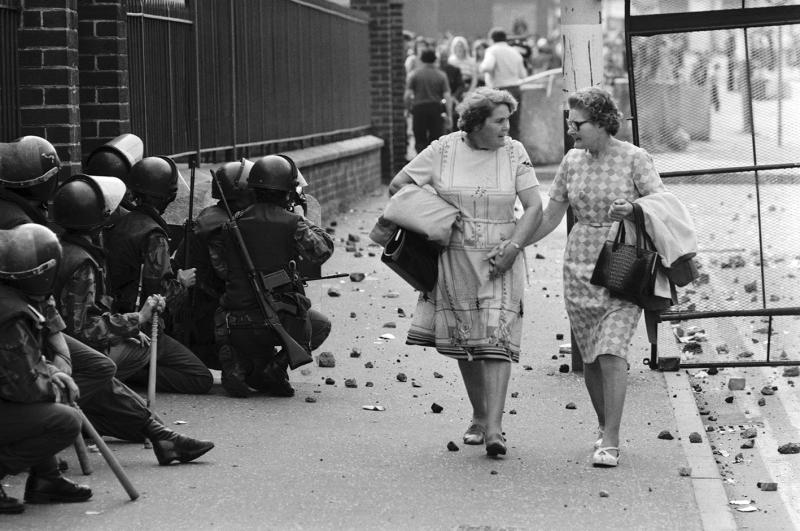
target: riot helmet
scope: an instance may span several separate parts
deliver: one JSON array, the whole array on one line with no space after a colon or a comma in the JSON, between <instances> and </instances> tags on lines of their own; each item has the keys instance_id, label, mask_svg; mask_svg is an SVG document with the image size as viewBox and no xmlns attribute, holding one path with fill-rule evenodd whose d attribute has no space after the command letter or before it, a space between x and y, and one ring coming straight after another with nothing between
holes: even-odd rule
<instances>
[{"instance_id":1,"label":"riot helmet","mask_svg":"<svg viewBox=\"0 0 800 531\"><path fill-rule=\"evenodd\" d=\"M238 209L244 208L252 204L253 200L252 190L248 188L249 175L254 165L252 161L243 158L239 161L231 162L226 163L215 172L216 179L212 181L212 197L216 199L221 199L220 188L221 188L227 202Z\"/></svg>"},{"instance_id":2,"label":"riot helmet","mask_svg":"<svg viewBox=\"0 0 800 531\"><path fill-rule=\"evenodd\" d=\"M125 182L133 166L143 158L144 146L142 140L134 134L126 133L115 138L95 149L89 156L87 160L85 170L87 174L117 177Z\"/></svg>"},{"instance_id":3,"label":"riot helmet","mask_svg":"<svg viewBox=\"0 0 800 531\"><path fill-rule=\"evenodd\" d=\"M248 180L248 187L252 189L274 190L290 192L295 189L298 176L298 170L293 160L287 156L281 155L268 155L258 159L254 164Z\"/></svg>"},{"instance_id":4,"label":"riot helmet","mask_svg":"<svg viewBox=\"0 0 800 531\"><path fill-rule=\"evenodd\" d=\"M57 190L53 198L52 207L53 218L56 223L66 229L82 231L89 231L104 225L111 220L111 216L119 205L126 191L124 182L116 177L79 174L64 182Z\"/></svg>"},{"instance_id":5,"label":"riot helmet","mask_svg":"<svg viewBox=\"0 0 800 531\"><path fill-rule=\"evenodd\" d=\"M26 223L9 230L0 230L0 281L8 285L18 289L29 295L37 295L46 296L52 293L62 255L62 248L56 235L49 229L42 225L34 223Z\"/></svg>"},{"instance_id":6,"label":"riot helmet","mask_svg":"<svg viewBox=\"0 0 800 531\"><path fill-rule=\"evenodd\" d=\"M42 201L48 200L57 186L57 176L61 163L56 151L52 144L43 138L36 136L24 136L10 143L0 143L0 185L12 189L26 197Z\"/></svg>"},{"instance_id":7,"label":"riot helmet","mask_svg":"<svg viewBox=\"0 0 800 531\"><path fill-rule=\"evenodd\" d=\"M133 166L127 182L128 188L138 196L153 199L159 206L164 208L176 198L179 172L175 163L171 158L164 156L145 157Z\"/></svg>"}]
</instances>

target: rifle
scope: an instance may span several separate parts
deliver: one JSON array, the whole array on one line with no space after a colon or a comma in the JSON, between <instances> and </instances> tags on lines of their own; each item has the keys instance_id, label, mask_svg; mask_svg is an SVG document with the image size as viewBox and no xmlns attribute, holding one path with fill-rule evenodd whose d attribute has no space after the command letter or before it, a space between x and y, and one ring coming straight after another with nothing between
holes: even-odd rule
<instances>
[{"instance_id":1,"label":"rifle","mask_svg":"<svg viewBox=\"0 0 800 531\"><path fill-rule=\"evenodd\" d=\"M300 277L299 280L304 283L310 281L314 281L339 278L349 277L350 273L338 273L324 276L310 277Z\"/></svg>"},{"instance_id":2,"label":"rifle","mask_svg":"<svg viewBox=\"0 0 800 531\"><path fill-rule=\"evenodd\" d=\"M274 298L272 287L290 282L288 274L283 270L267 275L261 274L256 270L235 218L230 209L222 187L215 173L211 170L211 175L218 188L229 222L230 230L234 236L247 272L250 283L267 326L279 336L287 355L289 366L292 370L313 361L309 351L298 343L284 328L275 309L277 302Z\"/></svg>"},{"instance_id":3,"label":"rifle","mask_svg":"<svg viewBox=\"0 0 800 531\"><path fill-rule=\"evenodd\" d=\"M190 175L189 194L188 217L184 225L183 236L183 256L180 264L182 268L188 268L191 263L190 258L190 238L194 229L193 212L195 185L196 165L197 167L195 156L189 156ZM179 315L175 315L175 320L176 324L181 324L180 329L182 333L181 342L185 345L190 345L192 341L193 336L196 337L196 325L192 316L192 310L195 306L196 300L196 287L188 288L189 307L182 310Z\"/></svg>"}]
</instances>

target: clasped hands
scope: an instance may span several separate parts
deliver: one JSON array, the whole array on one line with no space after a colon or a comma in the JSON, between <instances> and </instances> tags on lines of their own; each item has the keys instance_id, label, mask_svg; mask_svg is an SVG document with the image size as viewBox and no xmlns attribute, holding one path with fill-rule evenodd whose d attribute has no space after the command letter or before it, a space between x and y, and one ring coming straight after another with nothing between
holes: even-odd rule
<instances>
[{"instance_id":1,"label":"clasped hands","mask_svg":"<svg viewBox=\"0 0 800 531\"><path fill-rule=\"evenodd\" d=\"M491 280L503 274L512 267L520 250L516 246L510 245L510 240L503 240L498 244L488 253L484 259L489 262L491 268L489 275Z\"/></svg>"}]
</instances>

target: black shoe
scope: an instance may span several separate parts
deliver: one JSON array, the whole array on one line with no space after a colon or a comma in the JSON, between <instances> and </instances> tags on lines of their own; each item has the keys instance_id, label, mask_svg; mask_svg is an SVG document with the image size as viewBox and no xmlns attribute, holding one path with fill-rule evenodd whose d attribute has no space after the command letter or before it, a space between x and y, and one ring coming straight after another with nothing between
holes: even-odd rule
<instances>
[{"instance_id":1,"label":"black shoe","mask_svg":"<svg viewBox=\"0 0 800 531\"><path fill-rule=\"evenodd\" d=\"M221 381L223 387L229 396L237 398L248 398L251 394L251 389L243 378L237 378L235 375L227 373L223 371Z\"/></svg>"},{"instance_id":2,"label":"black shoe","mask_svg":"<svg viewBox=\"0 0 800 531\"><path fill-rule=\"evenodd\" d=\"M167 465L176 460L182 463L193 461L214 448L213 442L194 439L177 433L170 430L152 418L145 428L145 434L152 443L154 452L160 465Z\"/></svg>"},{"instance_id":3,"label":"black shoe","mask_svg":"<svg viewBox=\"0 0 800 531\"><path fill-rule=\"evenodd\" d=\"M25 508L23 504L16 498L8 496L4 490L1 483L0 485L0 514L18 514L23 512Z\"/></svg>"},{"instance_id":4,"label":"black shoe","mask_svg":"<svg viewBox=\"0 0 800 531\"><path fill-rule=\"evenodd\" d=\"M507 452L507 450L505 442L505 438L500 434L494 434L490 435L487 435L485 439L486 451L487 455L491 457L495 457L499 455L505 455Z\"/></svg>"},{"instance_id":5,"label":"black shoe","mask_svg":"<svg viewBox=\"0 0 800 531\"><path fill-rule=\"evenodd\" d=\"M278 363L272 363L267 365L263 372L263 377L264 391L271 396L284 397L294 397L295 391L289 381L287 368Z\"/></svg>"},{"instance_id":6,"label":"black shoe","mask_svg":"<svg viewBox=\"0 0 800 531\"><path fill-rule=\"evenodd\" d=\"M242 362L238 357L233 348L228 345L224 345L220 347L218 354L222 371L221 383L227 394L232 397L241 398L245 398L249 397L251 393L251 389L247 384L245 380L247 372Z\"/></svg>"},{"instance_id":7,"label":"black shoe","mask_svg":"<svg viewBox=\"0 0 800 531\"><path fill-rule=\"evenodd\" d=\"M83 502L89 500L92 496L92 491L87 485L80 485L67 478L60 475L49 477L39 477L29 473L26 484L24 498L25 502L33 504L46 503L60 503Z\"/></svg>"}]
</instances>

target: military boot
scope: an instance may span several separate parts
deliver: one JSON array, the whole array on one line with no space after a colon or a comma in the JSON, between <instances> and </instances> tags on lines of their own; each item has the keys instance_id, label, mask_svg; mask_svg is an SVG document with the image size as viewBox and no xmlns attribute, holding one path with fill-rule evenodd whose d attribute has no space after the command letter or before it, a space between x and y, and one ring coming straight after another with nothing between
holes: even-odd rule
<instances>
[{"instance_id":1,"label":"military boot","mask_svg":"<svg viewBox=\"0 0 800 531\"><path fill-rule=\"evenodd\" d=\"M268 362L262 372L263 378L264 389L267 394L278 397L290 397L294 396L295 392L289 381L288 370L288 361L285 356L280 353Z\"/></svg>"},{"instance_id":2,"label":"military boot","mask_svg":"<svg viewBox=\"0 0 800 531\"><path fill-rule=\"evenodd\" d=\"M229 345L223 345L219 348L218 355L222 372L221 382L223 387L230 397L246 398L250 396L251 390L245 380L247 372L234 348Z\"/></svg>"},{"instance_id":3,"label":"military boot","mask_svg":"<svg viewBox=\"0 0 800 531\"><path fill-rule=\"evenodd\" d=\"M142 433L151 441L154 452L160 465L167 465L176 460L182 463L193 461L214 448L213 442L194 439L171 430L153 418L150 418Z\"/></svg>"},{"instance_id":4,"label":"military boot","mask_svg":"<svg viewBox=\"0 0 800 531\"><path fill-rule=\"evenodd\" d=\"M0 514L18 514L24 512L24 505L16 498L8 496L3 488L2 483L3 475L0 475Z\"/></svg>"},{"instance_id":5,"label":"military boot","mask_svg":"<svg viewBox=\"0 0 800 531\"><path fill-rule=\"evenodd\" d=\"M25 502L33 504L52 503L84 502L91 498L92 492L88 486L78 484L61 475L57 467L57 460L53 458L31 468L26 483L24 495Z\"/></svg>"}]
</instances>

